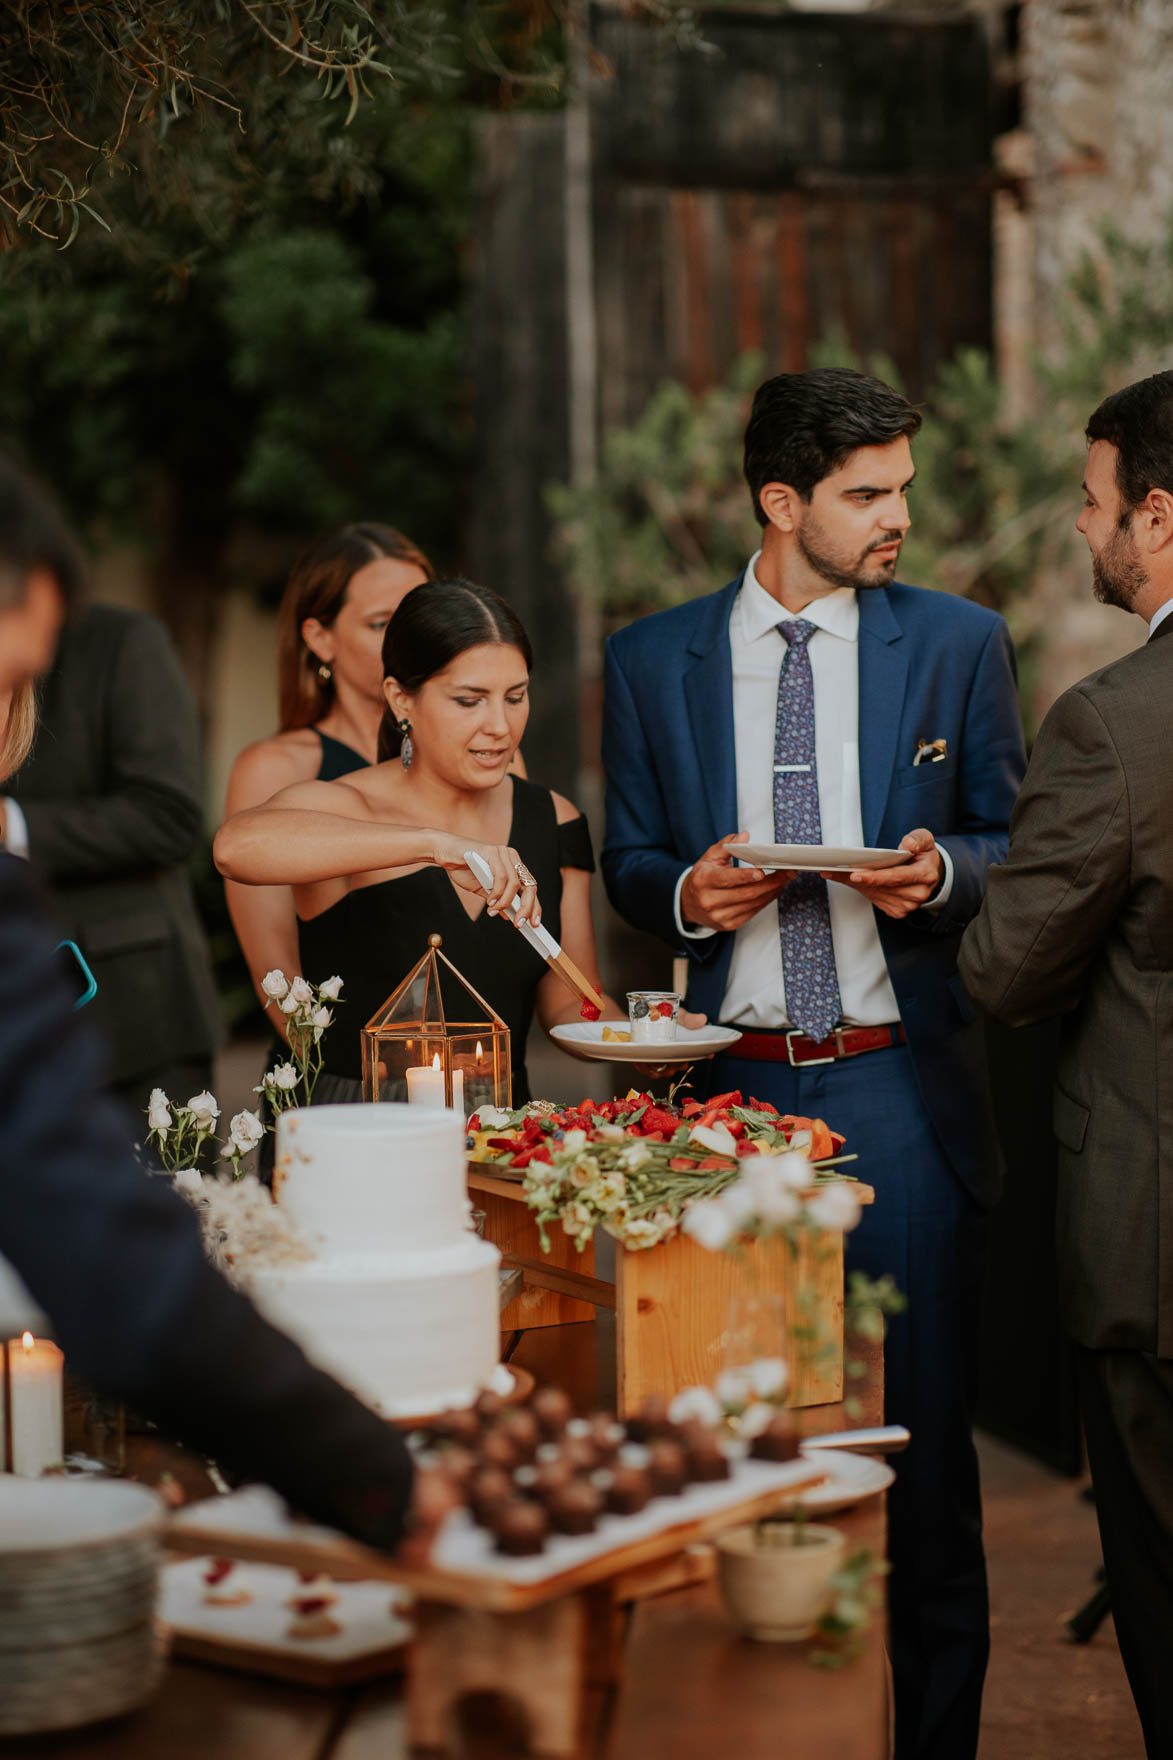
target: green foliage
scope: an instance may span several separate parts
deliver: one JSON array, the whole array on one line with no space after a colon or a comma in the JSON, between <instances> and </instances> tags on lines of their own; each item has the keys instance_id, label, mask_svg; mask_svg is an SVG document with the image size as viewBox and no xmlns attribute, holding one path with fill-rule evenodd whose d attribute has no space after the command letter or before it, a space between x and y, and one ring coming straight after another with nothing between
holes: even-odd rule
<instances>
[{"instance_id":1,"label":"green foliage","mask_svg":"<svg viewBox=\"0 0 1173 1760\"><path fill-rule=\"evenodd\" d=\"M816 1666L832 1669L842 1667L861 1653L864 1638L873 1614L881 1604L880 1580L891 1569L887 1562L877 1558L869 1548L861 1548L850 1554L842 1566L828 1581L832 1596L830 1607L820 1618L816 1629L821 1642L809 1652L809 1660Z\"/></svg>"},{"instance_id":2,"label":"green foliage","mask_svg":"<svg viewBox=\"0 0 1173 1760\"><path fill-rule=\"evenodd\" d=\"M965 348L937 374L914 450L918 473L912 496L913 524L902 555L901 577L977 598L1005 614L1028 663L1041 616L1031 597L1041 572L1079 564L1073 536L1084 456L1083 428L1091 411L1111 389L1173 362L1168 329L1168 287L1173 263L1173 225L1157 243L1138 243L1107 227L1071 278L1056 313L1054 343L1034 364L1034 415L1013 416L988 354ZM578 588L619 620L713 590L738 573L755 544L741 472L741 439L753 384L763 371L759 356L745 356L724 386L696 397L676 382L664 384L632 427L605 436L598 480L588 488L550 490L558 550ZM813 350L810 365L858 364L843 345L829 340ZM869 361L867 369L898 385L891 362Z\"/></svg>"}]
</instances>

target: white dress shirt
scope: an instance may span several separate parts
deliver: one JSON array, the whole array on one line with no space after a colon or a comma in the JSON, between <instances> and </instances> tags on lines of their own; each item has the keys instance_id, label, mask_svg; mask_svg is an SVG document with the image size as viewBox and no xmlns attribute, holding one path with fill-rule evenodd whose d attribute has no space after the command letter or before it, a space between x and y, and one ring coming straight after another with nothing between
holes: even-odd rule
<instances>
[{"instance_id":1,"label":"white dress shirt","mask_svg":"<svg viewBox=\"0 0 1173 1760\"><path fill-rule=\"evenodd\" d=\"M845 587L810 603L798 614L790 614L757 582L757 552L748 565L730 617L738 829L748 830L751 842L775 843L773 773L779 676L787 645L776 626L797 616L817 626L808 646L813 681L819 805L823 843L860 847L863 843L858 747L858 602L856 592ZM828 883L829 908L843 1020L856 1025L896 1023L900 1014L888 974L871 902L847 885ZM777 1028L788 1026L777 905L774 901L736 932L720 1019L752 1027ZM675 904L677 927L689 940L710 936L715 930L685 927L680 914L680 893L689 868L678 881ZM944 883L928 909L943 907L952 888L952 865L943 847Z\"/></svg>"},{"instance_id":2,"label":"white dress shirt","mask_svg":"<svg viewBox=\"0 0 1173 1760\"><path fill-rule=\"evenodd\" d=\"M1154 633L1160 623L1168 616L1173 613L1173 597L1160 606L1149 623L1149 632L1150 636Z\"/></svg>"}]
</instances>

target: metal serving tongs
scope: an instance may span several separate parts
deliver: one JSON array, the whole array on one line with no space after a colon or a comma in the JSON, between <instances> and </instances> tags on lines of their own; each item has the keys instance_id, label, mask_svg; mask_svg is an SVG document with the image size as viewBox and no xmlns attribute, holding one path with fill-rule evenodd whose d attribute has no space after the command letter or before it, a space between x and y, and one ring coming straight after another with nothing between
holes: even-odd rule
<instances>
[{"instance_id":1,"label":"metal serving tongs","mask_svg":"<svg viewBox=\"0 0 1173 1760\"><path fill-rule=\"evenodd\" d=\"M583 973L544 927L516 920L521 905L519 897L515 896L510 907L514 925L533 948L579 997L597 1011L602 1012L603 998L591 985ZM463 853L463 859L475 877L491 896L494 883L493 873L489 865L477 851L467 850Z\"/></svg>"}]
</instances>

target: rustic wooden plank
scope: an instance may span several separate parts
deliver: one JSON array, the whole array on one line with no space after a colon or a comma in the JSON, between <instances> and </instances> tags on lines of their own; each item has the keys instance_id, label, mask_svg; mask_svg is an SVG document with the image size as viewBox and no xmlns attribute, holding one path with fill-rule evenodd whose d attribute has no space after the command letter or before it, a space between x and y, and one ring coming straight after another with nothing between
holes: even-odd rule
<instances>
[{"instance_id":1,"label":"rustic wooden plank","mask_svg":"<svg viewBox=\"0 0 1173 1760\"><path fill-rule=\"evenodd\" d=\"M593 1275L593 1248L589 1243L580 1255L560 1227L549 1232L550 1254L543 1253L538 1227L524 1201L522 1187L474 1173L469 1178L469 1189L476 1193L478 1207L485 1210L485 1238L498 1247L504 1255L537 1262L545 1261L552 1267ZM527 1329L592 1320L593 1308L582 1301L529 1286L501 1312L501 1330Z\"/></svg>"},{"instance_id":2,"label":"rustic wooden plank","mask_svg":"<svg viewBox=\"0 0 1173 1760\"><path fill-rule=\"evenodd\" d=\"M595 1308L614 1309L616 1304L615 1288L613 1284L574 1270L551 1266L548 1262L523 1259L508 1254L503 1256L503 1265L520 1270L527 1286L590 1302Z\"/></svg>"}]
</instances>

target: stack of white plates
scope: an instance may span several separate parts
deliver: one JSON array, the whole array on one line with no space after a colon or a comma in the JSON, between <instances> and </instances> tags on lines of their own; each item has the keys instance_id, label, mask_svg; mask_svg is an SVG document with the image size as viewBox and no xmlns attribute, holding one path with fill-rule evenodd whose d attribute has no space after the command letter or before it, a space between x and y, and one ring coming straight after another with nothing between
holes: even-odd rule
<instances>
[{"instance_id":1,"label":"stack of white plates","mask_svg":"<svg viewBox=\"0 0 1173 1760\"><path fill-rule=\"evenodd\" d=\"M0 1736L73 1727L126 1712L144 1703L156 1689L165 1657L153 1623L163 1509L155 1494L137 1485L109 1480L25 1479L0 1475Z\"/></svg>"}]
</instances>

